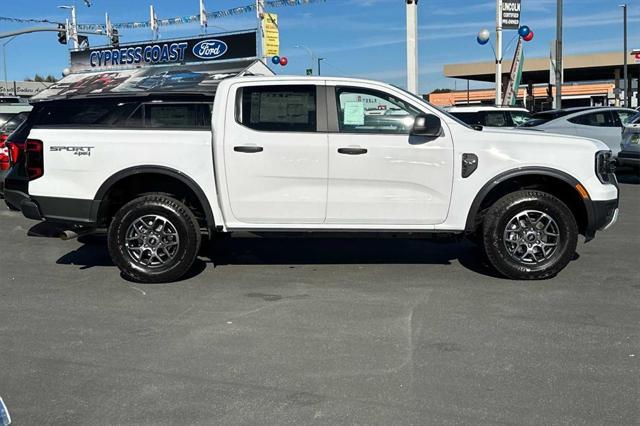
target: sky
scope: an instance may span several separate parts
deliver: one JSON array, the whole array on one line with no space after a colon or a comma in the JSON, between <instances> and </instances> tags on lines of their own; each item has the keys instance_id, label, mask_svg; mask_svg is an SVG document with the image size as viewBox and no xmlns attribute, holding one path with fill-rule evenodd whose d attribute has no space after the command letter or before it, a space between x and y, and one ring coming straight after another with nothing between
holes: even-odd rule
<instances>
[{"instance_id":1,"label":"sky","mask_svg":"<svg viewBox=\"0 0 640 426\"><path fill-rule=\"evenodd\" d=\"M279 14L281 54L289 59L288 66L273 69L279 74L303 74L312 64L308 51L300 46L306 46L317 57L327 58L322 62L322 75L358 77L380 80L406 87L405 0L327 0L305 6L281 7L268 10ZM463 88L467 83L443 77L443 64L494 60L491 47L477 45L476 34L483 28L490 29L494 40L495 18L495 0L419 0L419 36L420 92L426 93L438 88ZM159 19L198 14L199 0L93 0L89 9L82 0L0 0L0 17L48 19L63 22L69 12L56 7L63 4L76 4L79 23L103 23L105 11L109 13L112 22L148 21L149 5L153 4ZM618 6L625 0L565 0L565 55L622 50L622 9ZM18 37L5 46L6 52L7 80L21 80L37 73L59 76L70 60L66 46L58 44L56 33L35 33ZM556 0L522 0L522 23L528 25L535 33L534 40L525 46L525 57L546 57L555 34ZM254 13L209 20L209 33L256 28L256 19ZM629 48L640 48L640 0L626 0L629 7ZM199 35L202 29L196 24L161 27L160 35L162 39ZM205 0L207 11L221 10L251 4L255 0ZM149 29L121 30L121 43L149 40L153 37ZM40 24L17 24L0 21L0 33ZM96 46L108 43L105 36L91 36L90 45ZM505 46L516 35L514 30L505 33ZM513 55L513 43L504 56ZM483 83L472 83L472 87L486 87Z\"/></svg>"}]
</instances>

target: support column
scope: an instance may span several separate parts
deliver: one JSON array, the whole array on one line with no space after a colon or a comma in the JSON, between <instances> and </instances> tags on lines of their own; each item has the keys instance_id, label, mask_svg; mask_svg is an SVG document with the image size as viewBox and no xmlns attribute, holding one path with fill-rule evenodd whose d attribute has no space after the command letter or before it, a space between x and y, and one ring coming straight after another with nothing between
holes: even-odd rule
<instances>
[{"instance_id":1,"label":"support column","mask_svg":"<svg viewBox=\"0 0 640 426\"><path fill-rule=\"evenodd\" d=\"M418 0L406 0L407 52L407 90L412 93L418 94L418 80L419 76L418 67L418 47L417 14L417 8Z\"/></svg>"}]
</instances>

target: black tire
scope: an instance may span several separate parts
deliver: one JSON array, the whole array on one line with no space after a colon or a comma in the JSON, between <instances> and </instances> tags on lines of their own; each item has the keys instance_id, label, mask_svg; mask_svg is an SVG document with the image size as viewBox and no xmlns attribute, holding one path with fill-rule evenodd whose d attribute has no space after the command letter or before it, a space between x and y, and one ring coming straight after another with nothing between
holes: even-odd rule
<instances>
[{"instance_id":1,"label":"black tire","mask_svg":"<svg viewBox=\"0 0 640 426\"><path fill-rule=\"evenodd\" d=\"M165 194L150 194L136 198L119 209L112 221L108 231L108 247L111 258L125 276L135 281L150 283L172 282L178 280L192 267L199 250L201 239L200 228L194 214L181 202ZM135 235L128 240L127 236ZM127 241L132 242L128 246Z\"/></svg>"},{"instance_id":2,"label":"black tire","mask_svg":"<svg viewBox=\"0 0 640 426\"><path fill-rule=\"evenodd\" d=\"M558 274L574 258L578 237L578 227L573 213L562 201L548 193L532 190L523 190L506 195L489 208L484 218L483 231L483 247L488 260L499 273L510 279L525 280L538 280L550 278ZM548 226L549 218L555 223ZM544 225L544 230L536 228ZM508 237L514 240L504 241ZM524 251L524 256L517 260ZM555 233L559 237L552 237Z\"/></svg>"}]
</instances>

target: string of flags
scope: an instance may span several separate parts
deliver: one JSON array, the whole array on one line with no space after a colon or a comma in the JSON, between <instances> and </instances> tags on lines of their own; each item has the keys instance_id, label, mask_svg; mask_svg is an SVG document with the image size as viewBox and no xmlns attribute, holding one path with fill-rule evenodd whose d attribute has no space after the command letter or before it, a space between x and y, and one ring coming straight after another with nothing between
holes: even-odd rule
<instances>
[{"instance_id":1,"label":"string of flags","mask_svg":"<svg viewBox=\"0 0 640 426\"><path fill-rule=\"evenodd\" d=\"M208 12L202 6L200 9L201 14L195 15L182 16L165 19L158 19L152 11L150 21L113 23L111 26L116 29L127 29L150 28L157 32L157 27L186 24L197 23L201 25L208 19L216 19L248 13L256 12L256 3L244 6L236 7L223 10ZM264 2L266 7L277 8L275 7L297 6L306 5L314 3L324 2L327 0L268 0ZM0 17L0 21L19 23L59 23L48 19L30 19L22 18ZM81 31L96 32L100 31L106 32L106 24L81 24L79 23L76 28Z\"/></svg>"}]
</instances>

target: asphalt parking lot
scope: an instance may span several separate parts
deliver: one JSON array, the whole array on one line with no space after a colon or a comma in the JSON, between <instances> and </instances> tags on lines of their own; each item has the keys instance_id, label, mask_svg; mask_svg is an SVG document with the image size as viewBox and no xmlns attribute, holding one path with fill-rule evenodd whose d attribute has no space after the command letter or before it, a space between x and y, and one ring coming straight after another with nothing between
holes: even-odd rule
<instances>
[{"instance_id":1,"label":"asphalt parking lot","mask_svg":"<svg viewBox=\"0 0 640 426\"><path fill-rule=\"evenodd\" d=\"M202 257L188 280L173 284L147 285L124 281L112 264L104 245L26 235L34 223L3 207L0 211L0 392L16 425L57 424L517 424L628 424L640 422L640 180L622 175L620 221L611 231L600 233L595 241L578 247L579 255L558 278L541 282L517 282L494 277L471 243L435 243L418 240L364 239L229 239L216 245L211 259Z\"/></svg>"}]
</instances>

